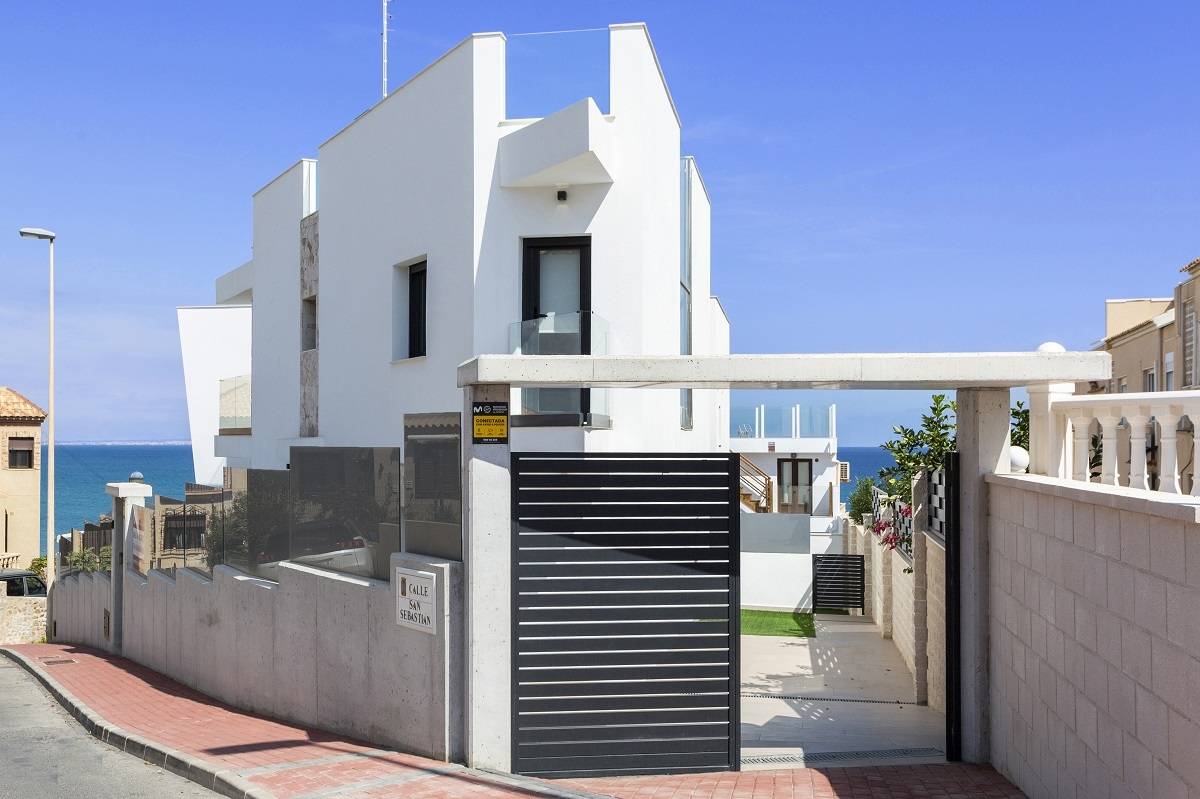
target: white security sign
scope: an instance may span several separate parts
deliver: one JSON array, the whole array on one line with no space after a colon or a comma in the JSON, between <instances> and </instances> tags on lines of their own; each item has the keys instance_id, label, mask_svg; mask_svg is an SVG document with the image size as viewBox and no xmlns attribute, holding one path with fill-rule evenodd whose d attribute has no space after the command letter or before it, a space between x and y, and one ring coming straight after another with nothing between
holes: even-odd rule
<instances>
[{"instance_id":1,"label":"white security sign","mask_svg":"<svg viewBox=\"0 0 1200 799\"><path fill-rule=\"evenodd\" d=\"M393 581L397 598L397 624L431 634L436 634L437 624L436 574L396 566Z\"/></svg>"}]
</instances>

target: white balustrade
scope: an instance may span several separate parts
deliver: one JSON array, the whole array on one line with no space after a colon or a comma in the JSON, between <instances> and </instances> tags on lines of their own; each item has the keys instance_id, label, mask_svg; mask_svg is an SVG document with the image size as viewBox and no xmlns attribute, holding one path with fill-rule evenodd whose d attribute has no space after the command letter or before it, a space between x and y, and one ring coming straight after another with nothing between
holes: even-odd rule
<instances>
[{"instance_id":1,"label":"white balustrade","mask_svg":"<svg viewBox=\"0 0 1200 799\"><path fill-rule=\"evenodd\" d=\"M1200 391L1181 391L1088 395L1074 395L1069 384L1030 386L1030 473L1075 480L1179 494L1187 487L1192 496L1200 496L1200 480L1191 479L1200 461L1200 436L1192 434L1193 426L1200 427ZM1179 451L1179 438L1191 439L1191 446L1184 450L1182 464ZM1127 443L1129 448L1128 460L1121 456Z\"/></svg>"}]
</instances>

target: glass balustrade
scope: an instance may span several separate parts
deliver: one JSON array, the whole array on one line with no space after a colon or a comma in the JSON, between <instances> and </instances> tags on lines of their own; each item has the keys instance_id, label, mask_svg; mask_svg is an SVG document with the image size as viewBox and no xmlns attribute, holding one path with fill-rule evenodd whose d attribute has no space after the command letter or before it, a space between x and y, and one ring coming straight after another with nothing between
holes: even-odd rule
<instances>
[{"instance_id":1,"label":"glass balustrade","mask_svg":"<svg viewBox=\"0 0 1200 799\"><path fill-rule=\"evenodd\" d=\"M541 317L512 323L509 330L509 353L521 355L606 355L609 351L609 322L602 317L592 312L549 313ZM521 392L521 414L543 416L542 423L559 425L608 426L608 389L552 388L524 388Z\"/></svg>"},{"instance_id":2,"label":"glass balustrade","mask_svg":"<svg viewBox=\"0 0 1200 799\"><path fill-rule=\"evenodd\" d=\"M248 434L251 427L251 376L247 374L219 380L219 434L224 435Z\"/></svg>"}]
</instances>

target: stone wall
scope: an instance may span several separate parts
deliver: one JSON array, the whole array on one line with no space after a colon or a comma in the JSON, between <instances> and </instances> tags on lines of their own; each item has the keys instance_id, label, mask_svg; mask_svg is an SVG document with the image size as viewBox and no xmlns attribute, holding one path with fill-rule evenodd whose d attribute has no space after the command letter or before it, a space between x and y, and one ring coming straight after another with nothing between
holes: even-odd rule
<instances>
[{"instance_id":1,"label":"stone wall","mask_svg":"<svg viewBox=\"0 0 1200 799\"><path fill-rule=\"evenodd\" d=\"M0 645L34 643L44 640L46 636L46 599L42 597L0 597Z\"/></svg>"},{"instance_id":2,"label":"stone wall","mask_svg":"<svg viewBox=\"0 0 1200 799\"><path fill-rule=\"evenodd\" d=\"M991 603L990 638L991 762L1030 797L1183 797L1200 795L1200 596L1200 511L1194 499L1024 475L990 476L989 532Z\"/></svg>"},{"instance_id":3,"label":"stone wall","mask_svg":"<svg viewBox=\"0 0 1200 799\"><path fill-rule=\"evenodd\" d=\"M394 554L391 565L435 572L438 585L438 615L435 635L396 624L397 598L392 583L330 572L288 562L279 564L279 583L253 578L226 566L217 566L211 579L194 570L124 572L122 655L227 703L264 715L349 735L362 740L444 760L463 758L463 673L461 564ZM59 580L52 589L51 610L58 630L54 640L110 649L102 633L102 612L109 603L108 575L82 575Z\"/></svg>"}]
</instances>

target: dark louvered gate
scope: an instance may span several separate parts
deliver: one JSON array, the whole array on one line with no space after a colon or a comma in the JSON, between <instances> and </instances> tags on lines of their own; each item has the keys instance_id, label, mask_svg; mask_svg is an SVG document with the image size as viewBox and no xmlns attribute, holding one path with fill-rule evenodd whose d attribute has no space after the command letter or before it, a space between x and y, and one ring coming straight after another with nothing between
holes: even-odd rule
<instances>
[{"instance_id":1,"label":"dark louvered gate","mask_svg":"<svg viewBox=\"0 0 1200 799\"><path fill-rule=\"evenodd\" d=\"M738 769L738 643L739 463L736 454L512 454L513 501L513 679L513 772L549 777L731 770Z\"/></svg>"},{"instance_id":2,"label":"dark louvered gate","mask_svg":"<svg viewBox=\"0 0 1200 799\"><path fill-rule=\"evenodd\" d=\"M840 609L865 609L865 580L864 555L832 554L814 554L813 559L813 606L817 608Z\"/></svg>"}]
</instances>

